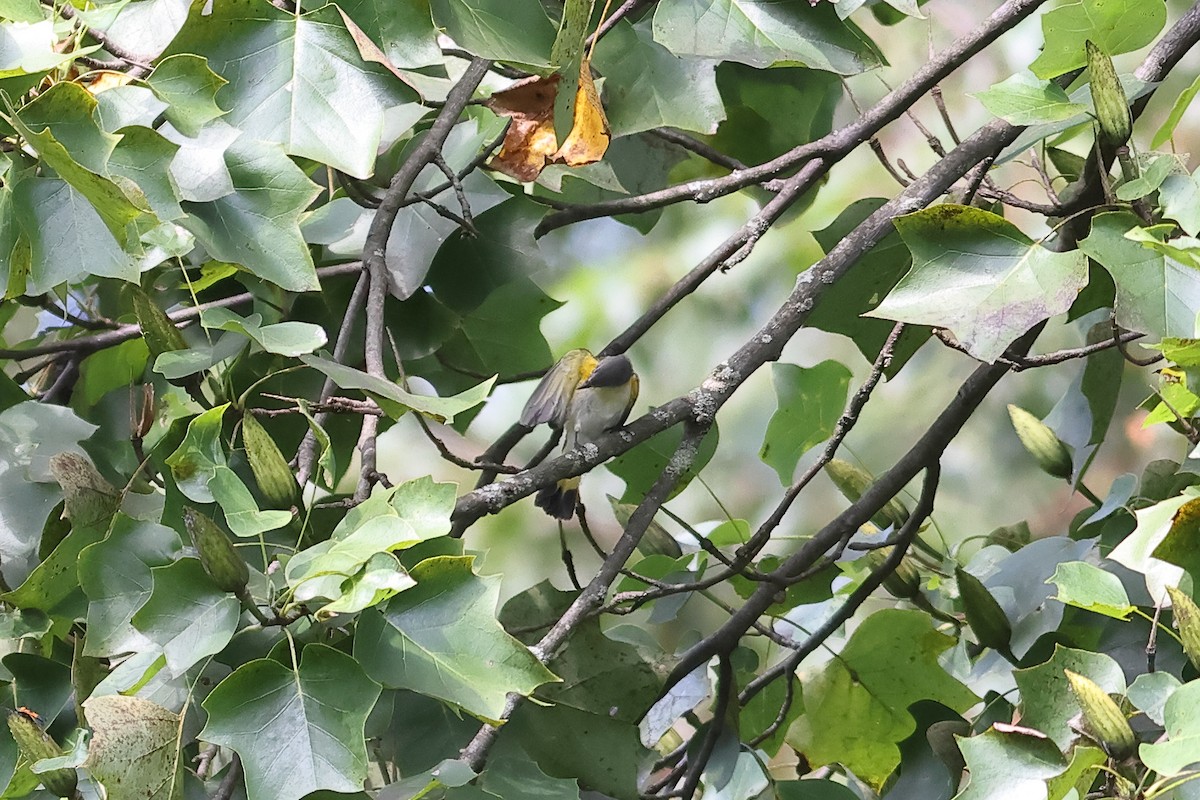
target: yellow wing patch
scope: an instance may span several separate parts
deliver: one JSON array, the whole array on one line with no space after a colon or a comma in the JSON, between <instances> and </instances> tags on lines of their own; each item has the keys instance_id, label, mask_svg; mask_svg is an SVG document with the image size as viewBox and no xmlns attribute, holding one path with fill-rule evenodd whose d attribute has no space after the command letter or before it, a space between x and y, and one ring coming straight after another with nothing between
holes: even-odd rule
<instances>
[{"instance_id":1,"label":"yellow wing patch","mask_svg":"<svg viewBox=\"0 0 1200 800\"><path fill-rule=\"evenodd\" d=\"M521 425L532 428L542 423L548 423L561 429L565 421L569 402L577 387L595 368L598 362L591 352L582 347L565 353L546 374L535 389L523 409L519 420Z\"/></svg>"}]
</instances>

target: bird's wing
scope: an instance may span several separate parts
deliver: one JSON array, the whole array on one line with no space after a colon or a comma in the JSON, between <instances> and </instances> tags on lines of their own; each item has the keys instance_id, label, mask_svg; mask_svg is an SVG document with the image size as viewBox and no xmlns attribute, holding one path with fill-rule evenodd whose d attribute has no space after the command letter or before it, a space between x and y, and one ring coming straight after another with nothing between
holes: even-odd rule
<instances>
[{"instance_id":1,"label":"bird's wing","mask_svg":"<svg viewBox=\"0 0 1200 800\"><path fill-rule=\"evenodd\" d=\"M579 348L568 352L546 373L523 408L519 421L524 427L532 428L541 423L549 423L554 427L561 428L565 421L569 402L579 382L594 370L597 360L587 349Z\"/></svg>"}]
</instances>

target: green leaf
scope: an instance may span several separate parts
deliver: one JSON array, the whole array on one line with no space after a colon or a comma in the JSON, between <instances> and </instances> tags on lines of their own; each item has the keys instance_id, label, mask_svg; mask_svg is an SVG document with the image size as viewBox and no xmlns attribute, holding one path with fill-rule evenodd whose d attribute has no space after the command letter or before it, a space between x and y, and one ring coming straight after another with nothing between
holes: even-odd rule
<instances>
[{"instance_id":1,"label":"green leaf","mask_svg":"<svg viewBox=\"0 0 1200 800\"><path fill-rule=\"evenodd\" d=\"M1014 75L984 91L974 95L990 113L1014 125L1028 125L1061 121L1088 112L1089 106L1072 102L1062 88L1048 80L1040 80L1029 74L1022 72Z\"/></svg>"},{"instance_id":2,"label":"green leaf","mask_svg":"<svg viewBox=\"0 0 1200 800\"><path fill-rule=\"evenodd\" d=\"M495 380L491 378L464 392L446 398L411 394L394 383L319 357L306 355L299 358L307 365L324 373L342 389L358 389L384 403L384 410L395 418L401 415L408 409L448 422L453 420L454 416L478 405L486 399Z\"/></svg>"},{"instance_id":3,"label":"green leaf","mask_svg":"<svg viewBox=\"0 0 1200 800\"><path fill-rule=\"evenodd\" d=\"M1061 562L1057 567L1055 573L1048 581L1058 587L1056 599L1061 602L1101 614L1123 620L1137 609L1131 605L1121 581L1116 575L1085 562Z\"/></svg>"},{"instance_id":4,"label":"green leaf","mask_svg":"<svg viewBox=\"0 0 1200 800\"><path fill-rule=\"evenodd\" d=\"M327 646L312 643L304 648L298 668L289 668L274 660L260 659L244 664L216 687L202 705L210 717L199 739L235 749L242 758L249 800L295 800L319 790L350 793L360 791L367 774L367 756L364 739L365 722L381 691L379 685L366 676L354 659Z\"/></svg>"},{"instance_id":5,"label":"green leaf","mask_svg":"<svg viewBox=\"0 0 1200 800\"><path fill-rule=\"evenodd\" d=\"M251 138L282 145L287 154L313 159L359 178L371 176L387 115L402 109L412 124L424 111L415 104L416 94L382 66L364 61L335 7L326 6L305 14L292 14L249 0L226 0L208 11L194 4L185 27L171 45L170 55L191 54L207 59L209 68L229 83L218 92L216 103L229 109L224 119ZM263 178L258 186L272 184Z\"/></svg>"},{"instance_id":6,"label":"green leaf","mask_svg":"<svg viewBox=\"0 0 1200 800\"><path fill-rule=\"evenodd\" d=\"M285 510L261 510L247 486L234 471L223 465L217 465L207 487L222 510L231 531L238 537L251 537L286 526L292 519L292 512Z\"/></svg>"},{"instance_id":7,"label":"green leaf","mask_svg":"<svg viewBox=\"0 0 1200 800\"><path fill-rule=\"evenodd\" d=\"M186 558L166 566L152 568L153 590L148 600L131 618L137 629L162 648L171 676L177 677L205 658L220 651L228 644L236 629L241 610L239 601L230 594L220 591L205 572L198 559Z\"/></svg>"},{"instance_id":8,"label":"green leaf","mask_svg":"<svg viewBox=\"0 0 1200 800\"><path fill-rule=\"evenodd\" d=\"M898 233L891 232L856 262L842 280L838 280L826 289L809 319L809 324L822 330L850 337L867 360L874 361L895 326L886 321L861 316L876 307L910 268L912 259ZM881 198L868 198L851 203L828 227L812 234L827 254L860 223L887 202ZM891 363L885 372L889 378L894 376L931 335L926 327L908 326L896 342Z\"/></svg>"},{"instance_id":9,"label":"green leaf","mask_svg":"<svg viewBox=\"0 0 1200 800\"><path fill-rule=\"evenodd\" d=\"M89 203L121 247L132 249L137 241L137 224L148 228L150 216L131 201L117 185L107 178L108 162L119 138L102 130L96 119L96 100L82 87L73 83L58 83L20 111L12 121L14 126L38 152L41 159Z\"/></svg>"},{"instance_id":10,"label":"green leaf","mask_svg":"<svg viewBox=\"0 0 1200 800\"><path fill-rule=\"evenodd\" d=\"M437 32L431 16L430 0L343 0L337 4L373 41L378 42L393 65L400 68L411 69L441 63L443 57L437 43Z\"/></svg>"},{"instance_id":11,"label":"green leaf","mask_svg":"<svg viewBox=\"0 0 1200 800\"><path fill-rule=\"evenodd\" d=\"M379 612L363 612L355 640L355 656L369 675L389 687L405 688L439 698L486 720L499 720L509 692L527 695L543 684L557 679L525 647L505 632L494 617L500 589L498 578L476 576L471 570L472 558L443 556L424 560L410 571L418 585L392 598Z\"/></svg>"},{"instance_id":12,"label":"green leaf","mask_svg":"<svg viewBox=\"0 0 1200 800\"><path fill-rule=\"evenodd\" d=\"M1147 586L1156 602L1165 597L1165 586L1177 584L1182 572L1181 567L1165 560L1159 550L1173 534L1179 542L1184 542L1195 535L1197 511L1200 507L1200 500L1193 490L1134 511L1138 526L1108 554L1110 559L1146 576ZM1166 549L1178 549L1168 544Z\"/></svg>"},{"instance_id":13,"label":"green leaf","mask_svg":"<svg viewBox=\"0 0 1200 800\"><path fill-rule=\"evenodd\" d=\"M1152 673L1145 673L1138 676L1128 688L1127 696L1130 702L1156 724L1161 726L1165 724L1164 714L1166 702L1181 685L1180 681L1168 672L1159 671Z\"/></svg>"},{"instance_id":14,"label":"green leaf","mask_svg":"<svg viewBox=\"0 0 1200 800\"><path fill-rule=\"evenodd\" d=\"M62 452L82 452L78 442L91 437L98 427L81 419L70 409L29 400L12 406L0 412L0 523L7 532L0 550L0 561L7 584L13 587L25 580L35 565L42 528L50 512L63 497L49 472L49 457Z\"/></svg>"},{"instance_id":15,"label":"green leaf","mask_svg":"<svg viewBox=\"0 0 1200 800\"><path fill-rule=\"evenodd\" d=\"M1052 658L1038 666L1015 670L1013 675L1021 695L1021 724L1045 733L1061 750L1066 750L1080 736L1072 722L1082 712L1076 696L1070 687L1065 671L1069 670L1089 678L1110 694L1124 694L1126 686L1122 669L1112 658L1104 654L1056 646Z\"/></svg>"},{"instance_id":16,"label":"green leaf","mask_svg":"<svg viewBox=\"0 0 1200 800\"><path fill-rule=\"evenodd\" d=\"M1200 90L1200 76L1197 77L1187 88L1179 94L1167 117L1152 139L1151 148L1157 149L1167 142L1172 136L1183 116Z\"/></svg>"},{"instance_id":17,"label":"green leaf","mask_svg":"<svg viewBox=\"0 0 1200 800\"><path fill-rule=\"evenodd\" d=\"M328 539L298 553L289 560L285 575L296 603L305 603L318 596L334 601L318 611L318 616L355 611L381 602L397 592L410 588L414 583L394 558L378 558L449 532L454 497L452 484L434 484L429 477L408 482L390 491L375 493L345 516Z\"/></svg>"},{"instance_id":18,"label":"green leaf","mask_svg":"<svg viewBox=\"0 0 1200 800\"><path fill-rule=\"evenodd\" d=\"M1162 29L1167 19L1164 0L1071 0L1043 14L1041 19L1045 47L1029 68L1038 78L1049 79L1086 65L1085 42L1090 40L1110 56L1133 51L1149 44Z\"/></svg>"},{"instance_id":19,"label":"green leaf","mask_svg":"<svg viewBox=\"0 0 1200 800\"><path fill-rule=\"evenodd\" d=\"M43 19L39 12L37 21L27 20L30 24L0 26L0 79L42 73L55 68L79 56L86 55L98 50L99 46L63 51L59 49L59 37L55 35L53 19Z\"/></svg>"},{"instance_id":20,"label":"green leaf","mask_svg":"<svg viewBox=\"0 0 1200 800\"><path fill-rule=\"evenodd\" d=\"M549 66L555 33L554 27L538 3L513 3L508 0L429 0L434 20L458 44L476 56L537 67Z\"/></svg>"},{"instance_id":21,"label":"green leaf","mask_svg":"<svg viewBox=\"0 0 1200 800\"><path fill-rule=\"evenodd\" d=\"M179 147L155 131L145 127L127 127L122 130L122 138L108 160L109 171L112 176L134 182L151 208L161 221L177 220L184 215L171 176L171 166Z\"/></svg>"},{"instance_id":22,"label":"green leaf","mask_svg":"<svg viewBox=\"0 0 1200 800\"><path fill-rule=\"evenodd\" d=\"M262 315L258 314L243 317L225 308L213 308L202 311L201 322L204 328L238 332L250 338L267 352L292 357L311 352L327 344L327 336L320 326L309 323L291 321L262 326Z\"/></svg>"},{"instance_id":23,"label":"green leaf","mask_svg":"<svg viewBox=\"0 0 1200 800\"><path fill-rule=\"evenodd\" d=\"M109 392L119 388L127 389L136 384L146 369L149 352L144 339L137 338L89 355L80 364L80 377L73 400L84 410L93 407Z\"/></svg>"},{"instance_id":24,"label":"green leaf","mask_svg":"<svg viewBox=\"0 0 1200 800\"><path fill-rule=\"evenodd\" d=\"M1087 281L1087 261L1080 252L1055 253L1040 246L1003 218L980 209L948 204L896 218L895 225L913 255L914 267L868 316L949 328L973 356L991 364L1015 338L1037 323L1067 310Z\"/></svg>"},{"instance_id":25,"label":"green leaf","mask_svg":"<svg viewBox=\"0 0 1200 800\"><path fill-rule=\"evenodd\" d=\"M851 374L848 368L835 360L828 360L809 368L783 363L772 364L772 374L777 400L777 408L769 421L759 455L762 460L776 470L783 486L790 485L799 457L830 436L845 407Z\"/></svg>"},{"instance_id":26,"label":"green leaf","mask_svg":"<svg viewBox=\"0 0 1200 800\"><path fill-rule=\"evenodd\" d=\"M968 786L955 796L954 800L1003 800L1007 798L1027 800L1046 800L1049 796L1046 783L1067 771L1068 766L1052 741L1019 732L1004 733L990 728L981 735L970 737L957 737L970 776Z\"/></svg>"},{"instance_id":27,"label":"green leaf","mask_svg":"<svg viewBox=\"0 0 1200 800\"><path fill-rule=\"evenodd\" d=\"M80 553L87 547L103 539L105 535L107 525L74 528L30 574L26 580L14 590L3 595L3 599L15 607L23 609L36 609L70 618L83 615L82 601L83 596L77 575L77 565Z\"/></svg>"},{"instance_id":28,"label":"green leaf","mask_svg":"<svg viewBox=\"0 0 1200 800\"><path fill-rule=\"evenodd\" d=\"M489 761L480 782L481 788L497 798L525 798L541 800L578 800L580 794L578 785L575 780L552 777L541 770L536 763L526 758L505 757Z\"/></svg>"},{"instance_id":29,"label":"green leaf","mask_svg":"<svg viewBox=\"0 0 1200 800\"><path fill-rule=\"evenodd\" d=\"M1161 184L1159 198L1164 215L1176 221L1185 232L1192 236L1200 235L1200 184L1197 174L1173 174L1167 176Z\"/></svg>"},{"instance_id":30,"label":"green leaf","mask_svg":"<svg viewBox=\"0 0 1200 800\"><path fill-rule=\"evenodd\" d=\"M682 440L682 428L675 426L641 443L614 458L606 467L625 482L625 489L618 501L624 504L639 504L666 467ZM719 442L719 430L715 424L701 443L692 464L680 478L672 495L678 495L701 472L714 455Z\"/></svg>"},{"instance_id":31,"label":"green leaf","mask_svg":"<svg viewBox=\"0 0 1200 800\"><path fill-rule=\"evenodd\" d=\"M34 295L43 293L63 283L76 282L90 276L115 278L136 283L140 272L138 263L114 236L105 220L87 197L65 181L55 178L24 178L17 182L13 190L13 207L17 224L27 239L29 250L28 282L22 292Z\"/></svg>"},{"instance_id":32,"label":"green leaf","mask_svg":"<svg viewBox=\"0 0 1200 800\"><path fill-rule=\"evenodd\" d=\"M763 163L781 155L799 144L816 140L830 132L834 110L843 93L842 83L835 75L805 68L784 67L762 70L727 61L717 67L717 81L728 117L720 125L711 143L717 149L748 164Z\"/></svg>"},{"instance_id":33,"label":"green leaf","mask_svg":"<svg viewBox=\"0 0 1200 800\"><path fill-rule=\"evenodd\" d=\"M877 788L896 767L900 756L897 745L915 729L915 721L907 707L915 701L929 698L961 713L977 701L974 694L944 671L937 661L940 654L954 644L952 638L933 630L929 616L918 611L886 609L871 613L853 635L838 659L828 662L819 675L804 684L805 714L793 724L787 739L815 766L837 761ZM871 737L862 737L862 730L872 730Z\"/></svg>"},{"instance_id":34,"label":"green leaf","mask_svg":"<svg viewBox=\"0 0 1200 800\"><path fill-rule=\"evenodd\" d=\"M210 503L215 501L208 483L215 474L217 466L224 466L227 460L220 439L223 416L229 404L223 404L198 414L188 424L186 433L178 448L164 462L171 468L172 476L179 489L188 499L198 503Z\"/></svg>"},{"instance_id":35,"label":"green leaf","mask_svg":"<svg viewBox=\"0 0 1200 800\"><path fill-rule=\"evenodd\" d=\"M637 782L639 777L639 767L652 752L641 746L636 725L621 720L589 713L567 706L540 706L535 703L523 703L506 725L492 757L521 757L523 750L547 775L576 778L582 788L619 800L638 800ZM571 731L571 736L562 736L563 731Z\"/></svg>"},{"instance_id":36,"label":"green leaf","mask_svg":"<svg viewBox=\"0 0 1200 800\"><path fill-rule=\"evenodd\" d=\"M668 126L705 133L714 133L725 114L715 77L715 63L711 60L676 56L653 40L647 20L633 26L622 20L597 45L592 63L605 77L605 108L614 139L661 126Z\"/></svg>"},{"instance_id":37,"label":"green leaf","mask_svg":"<svg viewBox=\"0 0 1200 800\"><path fill-rule=\"evenodd\" d=\"M1121 327L1161 337L1196 338L1200 333L1195 310L1200 307L1200 271L1171 257L1155 251L1142 242L1132 240L1125 235L1142 224L1131 212L1104 212L1093 218L1090 235L1079 242L1080 250L1097 261L1110 272L1116 285L1116 320Z\"/></svg>"},{"instance_id":38,"label":"green leaf","mask_svg":"<svg viewBox=\"0 0 1200 800\"><path fill-rule=\"evenodd\" d=\"M598 715L603 715L636 724L657 698L661 681L635 646L607 637L594 617L574 629L569 644L547 665L562 681L538 688L538 698ZM506 629L534 630L541 631L547 623L560 617L575 599L575 593L557 590L546 580L510 599L501 611L500 620ZM526 641L536 641L537 635Z\"/></svg>"},{"instance_id":39,"label":"green leaf","mask_svg":"<svg viewBox=\"0 0 1200 800\"><path fill-rule=\"evenodd\" d=\"M179 741L180 723L178 716L158 704L136 697L111 695L89 698L82 703L92 734L84 767L105 787L107 800L172 800L182 794L184 769Z\"/></svg>"},{"instance_id":40,"label":"green leaf","mask_svg":"<svg viewBox=\"0 0 1200 800\"><path fill-rule=\"evenodd\" d=\"M554 359L539 325L545 316L563 305L547 295L532 281L525 277L499 286L483 303L460 320L458 332L438 350L438 358L453 367L476 374L510 375L541 369Z\"/></svg>"},{"instance_id":41,"label":"green leaf","mask_svg":"<svg viewBox=\"0 0 1200 800\"><path fill-rule=\"evenodd\" d=\"M662 0L654 13L654 39L675 54L735 61L757 67L769 67L778 62L800 62L809 67L845 75L857 74L878 66L882 61L865 38L841 21L831 4L823 3L813 7L786 2L754 2L750 0Z\"/></svg>"},{"instance_id":42,"label":"green leaf","mask_svg":"<svg viewBox=\"0 0 1200 800\"><path fill-rule=\"evenodd\" d=\"M203 203L186 203L187 218L180 221L216 259L242 265L251 272L289 291L310 291L319 288L312 257L299 228L300 216L321 191L276 145L254 140L243 134L225 150L224 157L234 192Z\"/></svg>"},{"instance_id":43,"label":"green leaf","mask_svg":"<svg viewBox=\"0 0 1200 800\"><path fill-rule=\"evenodd\" d=\"M1128 202L1145 197L1158 190L1168 176L1174 173L1181 173L1181 177L1186 176L1185 165L1178 156L1167 154L1160 154L1152 157L1148 164L1144 166L1139 176L1119 186L1116 192L1118 199Z\"/></svg>"},{"instance_id":44,"label":"green leaf","mask_svg":"<svg viewBox=\"0 0 1200 800\"><path fill-rule=\"evenodd\" d=\"M1200 759L1200 680L1193 680L1174 691L1163 707L1163 717L1167 734L1167 742L1141 744L1139 754L1146 766L1165 777L1180 774Z\"/></svg>"},{"instance_id":45,"label":"green leaf","mask_svg":"<svg viewBox=\"0 0 1200 800\"><path fill-rule=\"evenodd\" d=\"M216 104L216 94L229 82L209 69L206 58L188 53L168 57L160 61L146 80L148 86L160 100L168 104L166 112L167 119L180 131L189 136L196 136L204 124L227 113Z\"/></svg>"},{"instance_id":46,"label":"green leaf","mask_svg":"<svg viewBox=\"0 0 1200 800\"><path fill-rule=\"evenodd\" d=\"M89 656L107 656L142 650L151 642L132 625L133 616L151 596L153 585L152 568L170 564L179 556L182 542L175 530L153 522L136 520L119 513L106 539L84 549L79 556L78 567L79 583L88 597L87 630L83 653Z\"/></svg>"}]
</instances>

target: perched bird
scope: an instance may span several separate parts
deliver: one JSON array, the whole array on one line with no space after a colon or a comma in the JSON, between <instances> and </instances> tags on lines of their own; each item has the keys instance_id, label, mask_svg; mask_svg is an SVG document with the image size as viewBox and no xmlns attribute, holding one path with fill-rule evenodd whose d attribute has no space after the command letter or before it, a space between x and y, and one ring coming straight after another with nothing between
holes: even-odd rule
<instances>
[{"instance_id":1,"label":"perched bird","mask_svg":"<svg viewBox=\"0 0 1200 800\"><path fill-rule=\"evenodd\" d=\"M624 424L638 395L639 380L628 357L622 354L598 359L583 348L570 351L561 358L542 379L523 410L520 419L521 424L531 428L544 422L564 432L563 452L593 441L601 435ZM539 490L534 503L552 516L561 519L571 519L578 501L579 476L558 481L557 485Z\"/></svg>"}]
</instances>

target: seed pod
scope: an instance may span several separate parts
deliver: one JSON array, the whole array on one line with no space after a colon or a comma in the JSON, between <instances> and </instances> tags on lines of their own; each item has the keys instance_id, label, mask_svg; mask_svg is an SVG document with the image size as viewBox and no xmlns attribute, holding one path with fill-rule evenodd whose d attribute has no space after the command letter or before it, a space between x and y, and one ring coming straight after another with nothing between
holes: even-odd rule
<instances>
[{"instance_id":1,"label":"seed pod","mask_svg":"<svg viewBox=\"0 0 1200 800\"><path fill-rule=\"evenodd\" d=\"M873 485L873 479L866 471L846 461L839 459L832 459L825 465L825 471L838 489L851 503L856 501ZM886 529L891 526L898 528L908 520L910 512L899 498L893 497L870 519L877 527Z\"/></svg>"},{"instance_id":2,"label":"seed pod","mask_svg":"<svg viewBox=\"0 0 1200 800\"><path fill-rule=\"evenodd\" d=\"M1175 627L1178 629L1184 650L1192 664L1200 669L1200 607L1186 594L1175 587L1168 587L1167 591L1172 603Z\"/></svg>"},{"instance_id":3,"label":"seed pod","mask_svg":"<svg viewBox=\"0 0 1200 800\"><path fill-rule=\"evenodd\" d=\"M956 578L967 621L980 643L1003 653L1008 651L1012 635L1011 625L1005 613L993 596L975 576L960 568L956 568Z\"/></svg>"},{"instance_id":4,"label":"seed pod","mask_svg":"<svg viewBox=\"0 0 1200 800\"><path fill-rule=\"evenodd\" d=\"M1104 748L1114 758L1122 759L1132 754L1136 745L1136 739L1125 715L1108 694L1098 685L1087 677L1068 670L1063 670L1081 707L1088 731Z\"/></svg>"},{"instance_id":5,"label":"seed pod","mask_svg":"<svg viewBox=\"0 0 1200 800\"><path fill-rule=\"evenodd\" d=\"M1086 45L1092 99L1096 114L1102 144L1111 151L1125 144L1130 138L1132 131L1132 118L1127 98L1109 55L1089 40Z\"/></svg>"},{"instance_id":6,"label":"seed pod","mask_svg":"<svg viewBox=\"0 0 1200 800\"><path fill-rule=\"evenodd\" d=\"M249 571L245 561L237 552L229 538L208 516L187 506L184 510L184 521L204 569L214 581L219 589L238 595L244 594L249 578Z\"/></svg>"},{"instance_id":7,"label":"seed pod","mask_svg":"<svg viewBox=\"0 0 1200 800\"><path fill-rule=\"evenodd\" d=\"M31 762L52 758L58 758L64 754L62 748L32 719L17 711L8 714L8 726L22 755ZM76 797L77 775L73 768L61 768L37 774L44 787L59 797L72 798Z\"/></svg>"},{"instance_id":8,"label":"seed pod","mask_svg":"<svg viewBox=\"0 0 1200 800\"><path fill-rule=\"evenodd\" d=\"M1017 406L1009 404L1008 409L1013 426L1022 444L1033 457L1041 469L1052 476L1066 480L1071 478L1073 469L1071 456L1066 447L1046 424L1029 412Z\"/></svg>"},{"instance_id":9,"label":"seed pod","mask_svg":"<svg viewBox=\"0 0 1200 800\"><path fill-rule=\"evenodd\" d=\"M151 356L151 363L162 353L185 349L187 345L178 329L165 313L157 306L149 295L139 287L133 286L129 288L132 296L134 311Z\"/></svg>"},{"instance_id":10,"label":"seed pod","mask_svg":"<svg viewBox=\"0 0 1200 800\"><path fill-rule=\"evenodd\" d=\"M289 509L295 504L297 485L296 479L274 440L252 413L248 411L242 417L242 435L248 460L257 483L264 496L273 508Z\"/></svg>"},{"instance_id":11,"label":"seed pod","mask_svg":"<svg viewBox=\"0 0 1200 800\"><path fill-rule=\"evenodd\" d=\"M921 580L918 572L906 556L901 561L897 568L884 578L882 585L885 590L894 597L902 599L912 599L920 595ZM889 556L891 548L871 550L866 557L868 562L873 570L880 568Z\"/></svg>"}]
</instances>

